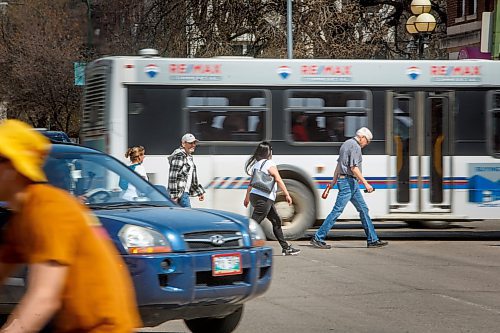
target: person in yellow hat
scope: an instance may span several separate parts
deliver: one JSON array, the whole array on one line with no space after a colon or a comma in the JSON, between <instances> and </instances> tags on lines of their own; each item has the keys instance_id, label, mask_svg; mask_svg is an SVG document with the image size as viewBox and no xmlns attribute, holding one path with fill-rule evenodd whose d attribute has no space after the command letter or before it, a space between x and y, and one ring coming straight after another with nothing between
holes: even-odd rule
<instances>
[{"instance_id":1,"label":"person in yellow hat","mask_svg":"<svg viewBox=\"0 0 500 333\"><path fill-rule=\"evenodd\" d=\"M0 201L6 202L12 214L3 232L0 248L0 277L2 282L18 264L28 264L27 291L0 331L5 332L33 332L41 330L50 321L57 332L133 332L140 322L130 276L112 243L99 228L99 223L90 211L68 193L48 184L42 167L50 148L50 141L22 121L6 120L0 124Z\"/></svg>"}]
</instances>

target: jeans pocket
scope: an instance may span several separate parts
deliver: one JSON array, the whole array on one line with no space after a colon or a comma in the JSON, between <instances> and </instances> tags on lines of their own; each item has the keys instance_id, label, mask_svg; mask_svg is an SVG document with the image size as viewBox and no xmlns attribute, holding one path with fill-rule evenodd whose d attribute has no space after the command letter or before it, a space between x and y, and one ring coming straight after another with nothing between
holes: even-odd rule
<instances>
[{"instance_id":1,"label":"jeans pocket","mask_svg":"<svg viewBox=\"0 0 500 333\"><path fill-rule=\"evenodd\" d=\"M348 180L345 178L341 178L339 179L338 179L337 183L339 190L342 190L348 188L349 186Z\"/></svg>"}]
</instances>

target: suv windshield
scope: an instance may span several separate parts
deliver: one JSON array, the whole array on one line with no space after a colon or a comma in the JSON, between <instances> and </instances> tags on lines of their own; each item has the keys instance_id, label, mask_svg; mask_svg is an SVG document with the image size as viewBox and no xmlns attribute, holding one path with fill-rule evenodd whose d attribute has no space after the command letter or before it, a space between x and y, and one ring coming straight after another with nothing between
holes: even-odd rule
<instances>
[{"instance_id":1,"label":"suv windshield","mask_svg":"<svg viewBox=\"0 0 500 333\"><path fill-rule=\"evenodd\" d=\"M68 191L81 201L95 208L108 208L132 205L148 205L171 206L175 205L161 192L130 169L113 158L103 154L91 153L51 153L46 162L44 169L50 183L55 186Z\"/></svg>"}]
</instances>

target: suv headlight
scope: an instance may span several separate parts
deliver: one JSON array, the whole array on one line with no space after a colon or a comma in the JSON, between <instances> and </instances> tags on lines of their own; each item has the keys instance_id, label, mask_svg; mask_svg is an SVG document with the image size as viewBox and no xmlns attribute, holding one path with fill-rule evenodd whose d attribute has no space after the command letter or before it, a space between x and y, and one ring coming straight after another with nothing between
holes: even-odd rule
<instances>
[{"instance_id":1,"label":"suv headlight","mask_svg":"<svg viewBox=\"0 0 500 333\"><path fill-rule=\"evenodd\" d=\"M120 241L130 254L148 254L159 253L172 252L170 244L163 235L156 231L146 228L133 225L125 225L118 234Z\"/></svg>"},{"instance_id":2,"label":"suv headlight","mask_svg":"<svg viewBox=\"0 0 500 333\"><path fill-rule=\"evenodd\" d=\"M251 219L249 221L249 226L250 234L252 242L252 246L257 247L264 246L266 241L266 237L264 232L262 228L255 220Z\"/></svg>"}]
</instances>

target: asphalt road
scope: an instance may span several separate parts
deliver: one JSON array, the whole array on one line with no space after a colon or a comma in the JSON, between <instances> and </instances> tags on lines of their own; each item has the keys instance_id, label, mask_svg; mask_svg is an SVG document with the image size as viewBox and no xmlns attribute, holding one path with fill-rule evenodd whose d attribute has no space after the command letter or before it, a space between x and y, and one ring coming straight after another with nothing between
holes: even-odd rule
<instances>
[{"instance_id":1,"label":"asphalt road","mask_svg":"<svg viewBox=\"0 0 500 333\"><path fill-rule=\"evenodd\" d=\"M242 320L235 333L342 332L381 332L385 333L420 332L500 332L500 221L454 224L450 229L432 230L409 229L403 224L376 224L380 238L390 241L389 247L377 249L367 249L364 235L358 224L342 223L330 233L328 243L334 247L330 250L313 249L306 238L292 243L303 251L299 256L293 257L274 256L273 284L267 293L247 303ZM176 333L189 331L181 321L173 321L154 328L143 331ZM279 254L277 242L268 242Z\"/></svg>"}]
</instances>

